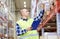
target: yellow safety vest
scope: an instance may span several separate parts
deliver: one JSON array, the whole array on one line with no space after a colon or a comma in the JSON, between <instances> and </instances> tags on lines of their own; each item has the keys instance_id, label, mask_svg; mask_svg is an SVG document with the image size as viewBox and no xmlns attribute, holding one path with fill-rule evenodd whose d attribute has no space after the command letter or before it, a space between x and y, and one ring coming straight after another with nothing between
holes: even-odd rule
<instances>
[{"instance_id":1,"label":"yellow safety vest","mask_svg":"<svg viewBox=\"0 0 60 39\"><path fill-rule=\"evenodd\" d=\"M20 39L38 39L39 38L38 33L36 30L32 30L30 31L29 31L24 34L20 36ZM23 21L22 19L18 21L17 22L22 29L27 29L25 28L31 27L31 25L33 21L33 19L28 19L27 21Z\"/></svg>"}]
</instances>

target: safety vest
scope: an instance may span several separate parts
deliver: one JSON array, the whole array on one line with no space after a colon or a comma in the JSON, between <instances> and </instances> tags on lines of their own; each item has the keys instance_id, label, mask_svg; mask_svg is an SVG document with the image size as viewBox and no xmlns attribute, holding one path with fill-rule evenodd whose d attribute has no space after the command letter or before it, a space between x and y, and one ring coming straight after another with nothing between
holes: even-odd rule
<instances>
[{"instance_id":1,"label":"safety vest","mask_svg":"<svg viewBox=\"0 0 60 39\"><path fill-rule=\"evenodd\" d=\"M38 32L35 30L30 30L32 31L27 31L25 34L21 35L20 34L20 39L38 39L39 35L38 37ZM28 19L27 21L23 21L22 19L18 21L17 22L22 29L27 29L25 28L31 27L32 22L33 24L33 19Z\"/></svg>"}]
</instances>

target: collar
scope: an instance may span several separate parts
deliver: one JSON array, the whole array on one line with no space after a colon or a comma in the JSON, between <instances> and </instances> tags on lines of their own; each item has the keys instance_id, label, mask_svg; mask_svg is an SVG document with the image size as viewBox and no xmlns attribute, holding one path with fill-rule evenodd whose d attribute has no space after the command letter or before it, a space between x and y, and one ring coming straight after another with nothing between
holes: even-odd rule
<instances>
[{"instance_id":1,"label":"collar","mask_svg":"<svg viewBox=\"0 0 60 39\"><path fill-rule=\"evenodd\" d=\"M24 21L27 21L29 19L20 18Z\"/></svg>"}]
</instances>

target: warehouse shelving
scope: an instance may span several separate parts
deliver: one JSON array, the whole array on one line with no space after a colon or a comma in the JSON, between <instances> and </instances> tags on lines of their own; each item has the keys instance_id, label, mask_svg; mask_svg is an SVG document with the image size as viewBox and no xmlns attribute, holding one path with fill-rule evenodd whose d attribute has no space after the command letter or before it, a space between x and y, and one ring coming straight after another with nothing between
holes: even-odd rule
<instances>
[{"instance_id":1,"label":"warehouse shelving","mask_svg":"<svg viewBox=\"0 0 60 39\"><path fill-rule=\"evenodd\" d=\"M6 28L7 26L7 19L5 18L7 18L6 14L3 9L5 9L4 5L5 6L5 4L2 4L4 3L0 1L0 38L3 39L5 38L3 37L6 37L8 33L7 32L8 28ZM6 29L6 33L5 31ZM8 39L7 37L6 39ZM5 13L5 14L4 15L4 13Z\"/></svg>"},{"instance_id":2,"label":"warehouse shelving","mask_svg":"<svg viewBox=\"0 0 60 39\"><path fill-rule=\"evenodd\" d=\"M53 17L56 13L50 13L45 17L45 19L42 21L42 23L40 24L40 29L44 27L44 29L48 31L49 30L53 29L53 32L55 30L56 33L56 25L55 26L53 25L54 27L51 27L51 25L49 25L48 21L50 21L52 17L53 18ZM55 24L54 22L53 24ZM49 26L47 26L48 24ZM52 24L52 23L49 23ZM47 29L49 29L47 30ZM54 20L54 19L53 19ZM52 22L52 21L51 22ZM46 26L47 26L47 27ZM50 32L51 32L51 31Z\"/></svg>"},{"instance_id":3,"label":"warehouse shelving","mask_svg":"<svg viewBox=\"0 0 60 39\"><path fill-rule=\"evenodd\" d=\"M0 0L0 38L3 39L1 38L6 39L14 39L14 32L15 20L15 12L10 10L12 10L12 9L15 10L15 5L14 7L13 0ZM12 1L12 5L11 3ZM13 15L14 15L14 16L13 17ZM14 8L14 9L13 9L13 8Z\"/></svg>"},{"instance_id":4,"label":"warehouse shelving","mask_svg":"<svg viewBox=\"0 0 60 39\"><path fill-rule=\"evenodd\" d=\"M50 9L51 6L53 2L52 0L50 0L46 2L45 0L45 3L43 2L43 0L38 2L38 4L37 4L37 13L39 13L41 9L41 7L40 7L42 4L44 4L44 9L45 9L44 17L43 15L42 21L38 27L39 34L41 36L41 35L44 36L44 34L45 32L48 32L48 33L50 32L51 34L53 32L57 33L57 26L56 26L56 13L55 13L55 7L53 7L53 9ZM45 4L47 4L45 5ZM51 2L52 1L52 2ZM55 5L54 5L55 6ZM43 9L43 8L42 9Z\"/></svg>"},{"instance_id":5,"label":"warehouse shelving","mask_svg":"<svg viewBox=\"0 0 60 39\"><path fill-rule=\"evenodd\" d=\"M50 0L49 1L45 1L45 2L41 1L40 4L44 4L44 9L45 9L45 12L41 24L40 24L40 27L44 27L47 23L52 17L55 16L56 13L55 13L55 7L52 6L52 3L49 3L50 2ZM53 9L50 9L50 7L53 7ZM38 10L40 5L38 5ZM48 7L46 7L47 5ZM46 3L48 3L46 4ZM39 4L39 3L38 4Z\"/></svg>"}]
</instances>

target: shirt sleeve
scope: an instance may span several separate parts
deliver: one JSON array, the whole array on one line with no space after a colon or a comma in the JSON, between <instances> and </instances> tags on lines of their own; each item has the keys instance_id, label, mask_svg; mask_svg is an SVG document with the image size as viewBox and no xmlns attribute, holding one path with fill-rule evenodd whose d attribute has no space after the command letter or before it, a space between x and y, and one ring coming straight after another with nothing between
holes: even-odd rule
<instances>
[{"instance_id":1,"label":"shirt sleeve","mask_svg":"<svg viewBox=\"0 0 60 39\"><path fill-rule=\"evenodd\" d=\"M44 10L41 10L39 14L35 19L34 17L34 20L31 26L32 26L32 30L36 30L39 24L41 23L43 15L44 15Z\"/></svg>"},{"instance_id":2,"label":"shirt sleeve","mask_svg":"<svg viewBox=\"0 0 60 39\"><path fill-rule=\"evenodd\" d=\"M44 10L41 10L39 14L35 19L34 17L34 21L39 20L41 20L44 14Z\"/></svg>"},{"instance_id":3,"label":"shirt sleeve","mask_svg":"<svg viewBox=\"0 0 60 39\"><path fill-rule=\"evenodd\" d=\"M26 33L28 31L25 29L21 30L23 29L17 24L16 25L16 32L17 36L19 36Z\"/></svg>"}]
</instances>

